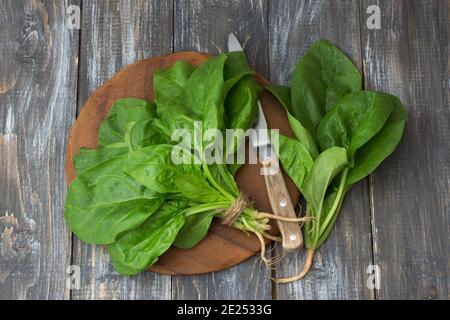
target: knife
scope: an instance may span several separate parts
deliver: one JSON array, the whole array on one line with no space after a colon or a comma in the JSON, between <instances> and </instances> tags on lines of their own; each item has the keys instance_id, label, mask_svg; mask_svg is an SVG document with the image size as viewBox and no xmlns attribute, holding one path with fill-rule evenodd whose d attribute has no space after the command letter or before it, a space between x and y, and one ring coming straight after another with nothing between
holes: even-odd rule
<instances>
[{"instance_id":1,"label":"knife","mask_svg":"<svg viewBox=\"0 0 450 320\"><path fill-rule=\"evenodd\" d=\"M279 216L291 218L297 218L296 214L287 189L284 179L280 170L279 161L272 146L268 133L268 127L260 101L258 103L259 114L257 123L254 128L255 130L250 136L251 145L255 150L263 167L263 170L268 197L274 214ZM285 251L293 251L297 249L304 243L298 223L295 222L277 221L278 226L282 237L282 246ZM228 39L228 51L244 51L235 35L230 33Z\"/></svg>"}]
</instances>

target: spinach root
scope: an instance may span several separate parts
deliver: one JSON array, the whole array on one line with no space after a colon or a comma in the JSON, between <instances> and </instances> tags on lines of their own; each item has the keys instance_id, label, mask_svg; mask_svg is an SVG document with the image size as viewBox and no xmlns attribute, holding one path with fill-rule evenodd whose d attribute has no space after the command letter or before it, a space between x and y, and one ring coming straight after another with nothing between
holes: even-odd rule
<instances>
[{"instance_id":1,"label":"spinach root","mask_svg":"<svg viewBox=\"0 0 450 320\"><path fill-rule=\"evenodd\" d=\"M290 277L282 278L275 278L271 277L272 280L276 283L280 284L293 282L302 279L309 271L313 263L314 256L315 250L309 249L307 251L307 256L305 261L303 267L302 271L298 274L294 276Z\"/></svg>"}]
</instances>

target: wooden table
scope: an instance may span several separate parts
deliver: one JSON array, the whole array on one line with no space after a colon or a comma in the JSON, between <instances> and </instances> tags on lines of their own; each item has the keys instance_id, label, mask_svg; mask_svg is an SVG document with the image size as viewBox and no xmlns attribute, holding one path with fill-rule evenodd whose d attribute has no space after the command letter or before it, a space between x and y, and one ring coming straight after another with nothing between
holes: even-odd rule
<instances>
[{"instance_id":1,"label":"wooden table","mask_svg":"<svg viewBox=\"0 0 450 320\"><path fill-rule=\"evenodd\" d=\"M0 299L347 299L450 299L450 85L449 74L450 0L277 1L273 0L237 1L132 1L79 1L0 0ZM224 49L228 32L235 32L245 43L245 49L253 67L274 82L286 84L297 60L314 40L328 38L349 55L364 74L366 88L386 91L398 95L407 107L409 115L403 139L395 153L369 178L355 186L348 195L335 228L327 242L318 253L312 270L306 279L287 285L273 285L258 257L228 270L199 276L173 277L147 273L129 278L115 274L104 248L84 244L71 234L63 218L63 210L66 188L64 173L66 140L71 126L89 94L121 68L137 60L181 50L195 50L216 54ZM300 266L305 253L291 254L275 271L276 275L295 274ZM381 11L381 29L367 28L368 6L377 3ZM81 29L74 29L77 5L81 10ZM379 270L379 284L374 286L372 270Z\"/></svg>"}]
</instances>

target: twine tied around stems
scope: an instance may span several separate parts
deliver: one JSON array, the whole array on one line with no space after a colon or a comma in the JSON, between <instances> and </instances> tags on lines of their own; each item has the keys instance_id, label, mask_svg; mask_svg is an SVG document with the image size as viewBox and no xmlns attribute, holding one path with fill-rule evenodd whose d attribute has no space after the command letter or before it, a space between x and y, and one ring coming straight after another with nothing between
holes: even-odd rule
<instances>
[{"instance_id":1,"label":"twine tied around stems","mask_svg":"<svg viewBox=\"0 0 450 320\"><path fill-rule=\"evenodd\" d=\"M222 224L231 226L245 209L252 206L252 202L250 199L249 195L243 192L241 192L238 197L234 200L232 204L225 212L222 219Z\"/></svg>"}]
</instances>

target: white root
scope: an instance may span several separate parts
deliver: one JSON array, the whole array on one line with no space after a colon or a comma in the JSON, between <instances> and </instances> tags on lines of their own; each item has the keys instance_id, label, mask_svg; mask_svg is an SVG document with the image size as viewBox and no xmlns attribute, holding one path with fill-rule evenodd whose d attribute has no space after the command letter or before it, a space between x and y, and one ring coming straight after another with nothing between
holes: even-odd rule
<instances>
[{"instance_id":1,"label":"white root","mask_svg":"<svg viewBox=\"0 0 450 320\"><path fill-rule=\"evenodd\" d=\"M266 238L273 241L280 242L280 243L282 242L282 238L278 236L271 235L265 232L263 232L262 235Z\"/></svg>"},{"instance_id":2,"label":"white root","mask_svg":"<svg viewBox=\"0 0 450 320\"><path fill-rule=\"evenodd\" d=\"M267 265L265 266L270 266L271 263L269 258L268 260L265 255L266 253L266 245L263 237L261 233L257 232L254 232L255 234L258 238L260 242L261 246L261 250L260 254L262 261Z\"/></svg>"},{"instance_id":3,"label":"white root","mask_svg":"<svg viewBox=\"0 0 450 320\"><path fill-rule=\"evenodd\" d=\"M302 270L299 274L291 277L281 278L271 278L274 282L278 284L287 283L293 282L301 279L308 273L312 265L314 256L314 250L308 249L307 253L307 257Z\"/></svg>"}]
</instances>

